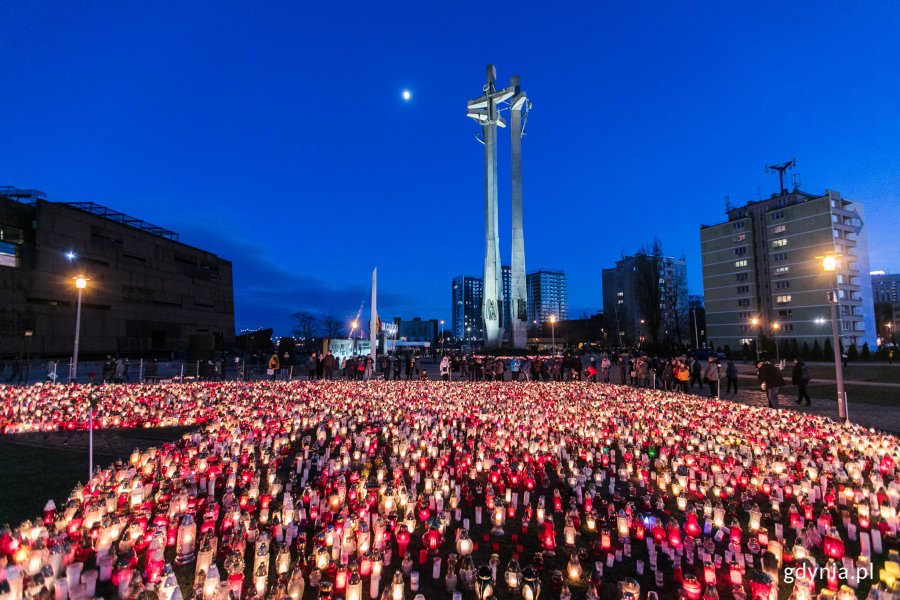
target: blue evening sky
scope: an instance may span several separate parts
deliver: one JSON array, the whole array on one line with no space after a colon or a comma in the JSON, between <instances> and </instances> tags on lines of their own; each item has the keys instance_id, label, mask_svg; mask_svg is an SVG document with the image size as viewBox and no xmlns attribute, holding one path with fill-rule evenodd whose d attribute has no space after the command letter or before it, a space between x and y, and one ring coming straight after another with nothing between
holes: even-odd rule
<instances>
[{"instance_id":1,"label":"blue evening sky","mask_svg":"<svg viewBox=\"0 0 900 600\"><path fill-rule=\"evenodd\" d=\"M501 85L517 73L534 104L523 145L526 265L566 270L573 316L601 309L601 269L658 235L667 254L688 258L690 291L700 294L699 225L722 221L726 195L736 203L777 192L777 177L764 173L764 164L796 157L803 190L818 193L831 188L866 205L872 268L900 271L900 5L892 2L386 2L50 2L2 0L0 4L0 185L42 189L52 201L95 201L182 233L181 240L233 260L237 327L272 326L287 334L290 313L306 309L349 318L367 298L371 269L379 266L381 317L450 318L450 280L455 274L481 274L483 251L483 148L474 140L475 124L465 117L465 102L480 95L486 63L496 63ZM508 169L501 176L501 253L506 262L510 245ZM508 138L503 138L501 169L507 169ZM400 95L406 87L414 94L407 104Z\"/></svg>"}]
</instances>

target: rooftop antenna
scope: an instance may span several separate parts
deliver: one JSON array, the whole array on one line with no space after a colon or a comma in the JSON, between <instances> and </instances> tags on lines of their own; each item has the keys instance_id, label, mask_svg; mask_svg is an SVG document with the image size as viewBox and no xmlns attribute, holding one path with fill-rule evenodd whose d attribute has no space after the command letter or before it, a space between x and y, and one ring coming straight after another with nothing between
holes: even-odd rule
<instances>
[{"instance_id":1,"label":"rooftop antenna","mask_svg":"<svg viewBox=\"0 0 900 600\"><path fill-rule=\"evenodd\" d=\"M725 200L725 207L726 213L730 213L732 209L732 207L730 199L730 195L726 195Z\"/></svg>"},{"instance_id":2,"label":"rooftop antenna","mask_svg":"<svg viewBox=\"0 0 900 600\"><path fill-rule=\"evenodd\" d=\"M780 195L785 195L784 176L785 171L796 166L796 160L793 158L788 161L781 163L766 166L766 172L778 172L780 185Z\"/></svg>"},{"instance_id":3,"label":"rooftop antenna","mask_svg":"<svg viewBox=\"0 0 900 600\"><path fill-rule=\"evenodd\" d=\"M792 176L792 183L794 191L798 190L801 184L800 174L798 173L793 173Z\"/></svg>"}]
</instances>

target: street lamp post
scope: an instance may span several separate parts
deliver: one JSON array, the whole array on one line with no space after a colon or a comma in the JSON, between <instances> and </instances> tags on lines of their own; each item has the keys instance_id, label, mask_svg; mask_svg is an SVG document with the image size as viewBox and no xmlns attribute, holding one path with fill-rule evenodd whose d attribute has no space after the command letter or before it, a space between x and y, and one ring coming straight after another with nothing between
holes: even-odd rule
<instances>
[{"instance_id":1,"label":"street lamp post","mask_svg":"<svg viewBox=\"0 0 900 600\"><path fill-rule=\"evenodd\" d=\"M551 315L549 318L551 326L552 342L551 346L555 356L555 323L557 319L555 315Z\"/></svg>"},{"instance_id":2,"label":"street lamp post","mask_svg":"<svg viewBox=\"0 0 900 600\"><path fill-rule=\"evenodd\" d=\"M825 256L823 260L823 268L826 273L835 273L833 282L829 284L834 286L829 295L831 311L833 346L839 417L841 421L845 423L849 422L847 399L843 379L843 368L841 356L839 326L837 306L839 299L837 283L837 259L833 256Z\"/></svg>"},{"instance_id":3,"label":"street lamp post","mask_svg":"<svg viewBox=\"0 0 900 600\"><path fill-rule=\"evenodd\" d=\"M780 363L780 358L777 337L777 332L780 327L780 323L775 322L771 324L773 335L773 340L775 345L776 353L776 360Z\"/></svg>"},{"instance_id":4,"label":"street lamp post","mask_svg":"<svg viewBox=\"0 0 900 600\"><path fill-rule=\"evenodd\" d=\"M444 341L443 328L445 323L444 319L440 320L440 328L441 346L441 350L442 356L444 353Z\"/></svg>"},{"instance_id":5,"label":"street lamp post","mask_svg":"<svg viewBox=\"0 0 900 600\"><path fill-rule=\"evenodd\" d=\"M85 290L88 279L80 275L74 278L75 284L78 291L76 318L76 323L73 354L73 358L69 377L70 383L77 380L77 370L79 350L80 332L81 311L83 290Z\"/></svg>"},{"instance_id":6,"label":"street lamp post","mask_svg":"<svg viewBox=\"0 0 900 600\"><path fill-rule=\"evenodd\" d=\"M756 359L758 363L760 359L760 348L759 331L760 319L755 317L751 319L751 325L755 328L756 344Z\"/></svg>"},{"instance_id":7,"label":"street lamp post","mask_svg":"<svg viewBox=\"0 0 900 600\"><path fill-rule=\"evenodd\" d=\"M24 331L25 356L26 356L24 368L25 372L25 383L26 387L29 384L30 364L31 340L33 336L33 330L29 329Z\"/></svg>"}]
</instances>

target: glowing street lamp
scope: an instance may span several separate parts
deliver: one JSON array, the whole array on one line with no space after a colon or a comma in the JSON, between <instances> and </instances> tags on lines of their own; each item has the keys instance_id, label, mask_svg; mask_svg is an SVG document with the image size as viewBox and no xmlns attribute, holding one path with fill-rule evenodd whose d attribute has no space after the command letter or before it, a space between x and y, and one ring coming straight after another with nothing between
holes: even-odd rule
<instances>
[{"instance_id":1,"label":"glowing street lamp","mask_svg":"<svg viewBox=\"0 0 900 600\"><path fill-rule=\"evenodd\" d=\"M759 332L759 328L761 321L758 317L753 317L750 322L754 328L756 337L756 359L758 363L760 359L760 351Z\"/></svg>"},{"instance_id":2,"label":"glowing street lamp","mask_svg":"<svg viewBox=\"0 0 900 600\"><path fill-rule=\"evenodd\" d=\"M351 323L351 331L350 338L352 341L355 330L358 328L359 324L357 320L353 320Z\"/></svg>"},{"instance_id":3,"label":"glowing street lamp","mask_svg":"<svg viewBox=\"0 0 900 600\"><path fill-rule=\"evenodd\" d=\"M550 315L549 320L551 325L552 341L552 347L555 354L555 324L558 318L554 315Z\"/></svg>"},{"instance_id":4,"label":"glowing street lamp","mask_svg":"<svg viewBox=\"0 0 900 600\"><path fill-rule=\"evenodd\" d=\"M779 351L777 339L777 333L781 326L778 322L773 322L771 325L776 352L776 361L780 361Z\"/></svg>"},{"instance_id":5,"label":"glowing street lamp","mask_svg":"<svg viewBox=\"0 0 900 600\"><path fill-rule=\"evenodd\" d=\"M842 422L849 422L847 400L843 378L843 367L841 357L839 327L837 309L839 298L836 272L838 265L835 255L821 257L823 269L826 273L835 273L833 280L834 290L828 293L828 297L831 308L832 334L832 341L834 357L838 401L839 417Z\"/></svg>"},{"instance_id":6,"label":"glowing street lamp","mask_svg":"<svg viewBox=\"0 0 900 600\"><path fill-rule=\"evenodd\" d=\"M86 288L88 279L82 275L74 277L75 286L78 291L78 295L76 315L76 325L74 343L73 358L69 378L70 382L77 380L77 367L79 350L80 332L81 311L83 290Z\"/></svg>"}]
</instances>

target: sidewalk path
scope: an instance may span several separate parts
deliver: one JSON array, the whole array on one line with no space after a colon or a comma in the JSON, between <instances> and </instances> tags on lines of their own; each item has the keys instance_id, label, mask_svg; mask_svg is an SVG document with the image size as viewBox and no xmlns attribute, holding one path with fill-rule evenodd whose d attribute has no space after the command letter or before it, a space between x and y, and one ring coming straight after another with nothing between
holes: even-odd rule
<instances>
[{"instance_id":1,"label":"sidewalk path","mask_svg":"<svg viewBox=\"0 0 900 600\"><path fill-rule=\"evenodd\" d=\"M848 402L848 411L851 422L867 427L900 435L900 409L878 405ZM796 388L790 387L779 395L781 410L792 410L838 420L837 399L813 399L810 407L795 404ZM755 385L751 388L745 387L739 390L737 394L723 394L722 399L735 401L744 404L760 407L768 406L767 400L763 392Z\"/></svg>"}]
</instances>

